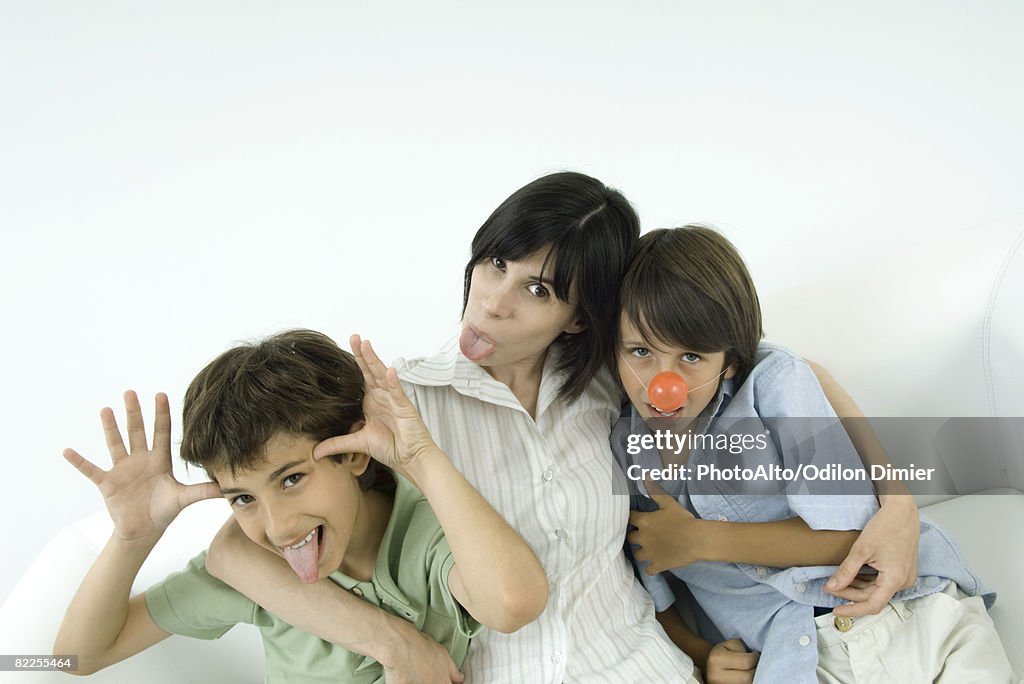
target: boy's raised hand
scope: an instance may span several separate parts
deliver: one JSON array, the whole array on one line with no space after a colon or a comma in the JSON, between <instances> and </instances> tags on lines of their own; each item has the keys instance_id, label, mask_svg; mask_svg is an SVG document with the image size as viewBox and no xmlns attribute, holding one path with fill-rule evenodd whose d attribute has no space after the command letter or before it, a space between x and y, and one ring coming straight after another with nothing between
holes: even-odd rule
<instances>
[{"instance_id":1,"label":"boy's raised hand","mask_svg":"<svg viewBox=\"0 0 1024 684\"><path fill-rule=\"evenodd\" d=\"M384 464L408 475L422 453L435 444L419 414L402 389L395 369L386 367L376 354L368 340L362 340L357 334L350 337L351 348L364 377L365 391L363 406L365 423L362 428L350 434L332 437L315 446L313 456L318 459L331 455L351 453L367 454Z\"/></svg>"},{"instance_id":2,"label":"boy's raised hand","mask_svg":"<svg viewBox=\"0 0 1024 684\"><path fill-rule=\"evenodd\" d=\"M171 466L170 434L171 430L169 404L165 393L156 394L153 447L149 448L139 400L135 392L129 390L124 395L129 445L126 449L111 408L102 409L100 416L112 465L110 470L103 470L72 449L64 449L63 457L98 487L114 524L114 534L124 542L156 542L180 511L196 501L220 496L219 487L213 483L184 485L174 478Z\"/></svg>"}]
</instances>

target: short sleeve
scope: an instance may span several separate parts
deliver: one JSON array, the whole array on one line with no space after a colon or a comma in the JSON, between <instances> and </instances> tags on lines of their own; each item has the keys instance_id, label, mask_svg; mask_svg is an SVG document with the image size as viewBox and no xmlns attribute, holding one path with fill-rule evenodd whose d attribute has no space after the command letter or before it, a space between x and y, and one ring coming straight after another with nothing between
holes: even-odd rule
<instances>
[{"instance_id":1,"label":"short sleeve","mask_svg":"<svg viewBox=\"0 0 1024 684\"><path fill-rule=\"evenodd\" d=\"M147 590L145 594L146 605L151 617L160 628L167 632L206 640L219 638L237 623L255 623L257 607L252 601L208 573L205 566L207 552L204 551L189 562L183 571L173 574Z\"/></svg>"},{"instance_id":2,"label":"short sleeve","mask_svg":"<svg viewBox=\"0 0 1024 684\"><path fill-rule=\"evenodd\" d=\"M438 593L442 598L447 608L447 612L454 616L456 629L459 635L467 639L471 638L482 629L482 625L466 611L452 594L448 582L450 573L454 566L455 561L448 544L447 538L442 536L437 542L431 552L431 567L429 571L431 577L436 577L438 582Z\"/></svg>"},{"instance_id":3,"label":"short sleeve","mask_svg":"<svg viewBox=\"0 0 1024 684\"><path fill-rule=\"evenodd\" d=\"M414 624L416 628L446 648L460 667L468 651L470 640L482 627L457 601L449 587L449 576L454 564L454 558L444 532L426 499L407 479L396 474L396 494L389 527L382 544L374 577L374 586L382 607Z\"/></svg>"}]
</instances>

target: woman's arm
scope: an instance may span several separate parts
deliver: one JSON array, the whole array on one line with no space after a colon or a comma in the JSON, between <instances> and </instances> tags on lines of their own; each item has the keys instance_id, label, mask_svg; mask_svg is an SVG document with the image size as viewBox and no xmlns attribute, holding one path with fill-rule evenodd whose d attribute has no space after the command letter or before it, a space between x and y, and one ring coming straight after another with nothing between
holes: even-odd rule
<instances>
[{"instance_id":1,"label":"woman's arm","mask_svg":"<svg viewBox=\"0 0 1024 684\"><path fill-rule=\"evenodd\" d=\"M915 500L901 481L876 481L875 485L881 507L868 523L835 574L826 585L826 590L835 595L854 602L834 609L837 615L856 616L878 613L897 591L912 586L916 580L920 524ZM862 412L853 399L823 367L808 361L835 412L840 418L865 467L877 464L889 465L890 461ZM861 589L850 586L864 565L872 566L878 573L875 580Z\"/></svg>"},{"instance_id":2,"label":"woman's arm","mask_svg":"<svg viewBox=\"0 0 1024 684\"><path fill-rule=\"evenodd\" d=\"M445 648L421 633L410 623L364 601L327 579L306 585L284 561L246 538L232 516L213 539L207 558L207 571L285 621L324 640L375 659L383 666L388 683L418 684L422 682L462 682L463 677Z\"/></svg>"},{"instance_id":3,"label":"woman's arm","mask_svg":"<svg viewBox=\"0 0 1024 684\"><path fill-rule=\"evenodd\" d=\"M546 605L549 590L546 576L535 554L522 538L454 467L447 456L436 445L422 453L409 473L414 482L427 498L444 530L455 562L449 577L449 587L456 598L479 623L505 633L514 632L540 616Z\"/></svg>"},{"instance_id":4,"label":"woman's arm","mask_svg":"<svg viewBox=\"0 0 1024 684\"><path fill-rule=\"evenodd\" d=\"M354 452L368 454L411 480L428 500L444 531L455 562L449 577L449 587L456 599L480 623L502 632L513 632L537 618L546 606L548 591L546 575L532 549L451 463L447 455L436 445L416 409L399 383L396 370L387 368L376 355L369 342L353 336L350 341L354 355L363 373L366 389L364 404L365 425L355 433L331 438L315 447L314 458Z\"/></svg>"}]
</instances>

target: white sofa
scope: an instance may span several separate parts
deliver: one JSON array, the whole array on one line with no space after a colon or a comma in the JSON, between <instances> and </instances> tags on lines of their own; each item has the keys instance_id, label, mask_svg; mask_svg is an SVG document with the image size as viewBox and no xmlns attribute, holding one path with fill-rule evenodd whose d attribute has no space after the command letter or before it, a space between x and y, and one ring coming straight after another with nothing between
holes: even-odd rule
<instances>
[{"instance_id":1,"label":"white sofa","mask_svg":"<svg viewBox=\"0 0 1024 684\"><path fill-rule=\"evenodd\" d=\"M1014 666L1024 672L1024 581L1020 572L1024 561L1024 419L991 425L967 442L948 438L958 427L946 417L1024 416L1024 216L945 238L913 250L890 253L880 244L875 255L844 272L763 298L768 337L822 363L853 394L869 416L931 416L935 421L904 422L915 429L886 429L881 437L894 463L938 464L956 495L922 498L922 514L945 526L958 538L970 563L999 596L992 614ZM0 653L47 654L68 601L107 537L111 526L103 511L66 528L49 544L0 608ZM91 677L96 682L253 682L262 680L262 650L254 629L234 629L217 642L203 642L173 637L147 652ZM210 501L191 507L176 521L140 574L136 586L140 590L178 568L209 540L228 512L222 502ZM3 681L69 681L60 673L4 673Z\"/></svg>"},{"instance_id":2,"label":"white sofa","mask_svg":"<svg viewBox=\"0 0 1024 684\"><path fill-rule=\"evenodd\" d=\"M868 416L884 417L873 422L893 464L935 467L947 494L917 496L921 515L947 528L960 543L968 563L998 595L991 614L1014 669L1024 674L1024 578L1019 571L1024 565L1024 215L1019 215L909 249L891 251L877 244L875 254L846 270L765 299L764 308L767 336L824 365L854 397Z\"/></svg>"}]
</instances>

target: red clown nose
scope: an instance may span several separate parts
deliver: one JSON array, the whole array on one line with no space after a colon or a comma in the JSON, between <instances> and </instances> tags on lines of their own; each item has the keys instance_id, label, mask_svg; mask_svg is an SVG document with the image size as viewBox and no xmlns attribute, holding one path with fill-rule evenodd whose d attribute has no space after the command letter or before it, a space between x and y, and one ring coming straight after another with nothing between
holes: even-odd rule
<instances>
[{"instance_id":1,"label":"red clown nose","mask_svg":"<svg viewBox=\"0 0 1024 684\"><path fill-rule=\"evenodd\" d=\"M664 413L670 413L678 409L685 403L688 393L688 388L684 379L676 373L670 371L666 371L658 374L652 379L648 387L648 400L655 408Z\"/></svg>"}]
</instances>

